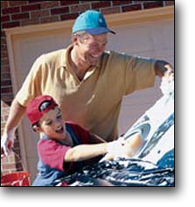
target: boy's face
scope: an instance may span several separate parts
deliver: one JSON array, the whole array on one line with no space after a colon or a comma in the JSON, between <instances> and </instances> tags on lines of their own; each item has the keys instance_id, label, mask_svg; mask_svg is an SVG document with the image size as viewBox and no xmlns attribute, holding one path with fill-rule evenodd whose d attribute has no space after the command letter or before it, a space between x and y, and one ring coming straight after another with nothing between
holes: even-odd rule
<instances>
[{"instance_id":1,"label":"boy's face","mask_svg":"<svg viewBox=\"0 0 195 207\"><path fill-rule=\"evenodd\" d=\"M64 139L66 136L66 130L64 122L61 111L59 108L60 107L55 107L55 108L50 110L42 116L42 117L39 121L39 123L40 127L38 127L38 131L42 132L51 138L61 140L59 139Z\"/></svg>"}]
</instances>

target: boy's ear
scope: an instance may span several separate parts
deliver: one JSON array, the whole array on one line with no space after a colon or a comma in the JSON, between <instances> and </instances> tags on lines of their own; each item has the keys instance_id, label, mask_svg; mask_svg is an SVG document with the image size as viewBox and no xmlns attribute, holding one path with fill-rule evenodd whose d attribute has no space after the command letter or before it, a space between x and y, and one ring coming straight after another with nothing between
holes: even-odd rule
<instances>
[{"instance_id":1,"label":"boy's ear","mask_svg":"<svg viewBox=\"0 0 195 207\"><path fill-rule=\"evenodd\" d=\"M41 128L39 126L35 125L34 124L33 129L35 132L41 132Z\"/></svg>"}]
</instances>

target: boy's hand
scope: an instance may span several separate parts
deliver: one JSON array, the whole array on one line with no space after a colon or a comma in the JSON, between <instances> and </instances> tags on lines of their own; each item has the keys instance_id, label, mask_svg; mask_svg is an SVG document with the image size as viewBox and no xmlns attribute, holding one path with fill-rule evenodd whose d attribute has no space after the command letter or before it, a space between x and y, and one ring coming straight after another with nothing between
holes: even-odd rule
<instances>
[{"instance_id":1,"label":"boy's hand","mask_svg":"<svg viewBox=\"0 0 195 207\"><path fill-rule=\"evenodd\" d=\"M107 149L107 153L108 152L104 158L104 160L111 160L118 157L133 157L137 152L139 150L143 143L143 141L139 133L137 133L129 140L124 140L123 138L119 138L118 140L108 143Z\"/></svg>"},{"instance_id":2,"label":"boy's hand","mask_svg":"<svg viewBox=\"0 0 195 207\"><path fill-rule=\"evenodd\" d=\"M127 157L133 157L139 150L142 147L143 141L139 133L137 133L132 136L134 137L131 137L131 139L124 140L124 155Z\"/></svg>"}]
</instances>

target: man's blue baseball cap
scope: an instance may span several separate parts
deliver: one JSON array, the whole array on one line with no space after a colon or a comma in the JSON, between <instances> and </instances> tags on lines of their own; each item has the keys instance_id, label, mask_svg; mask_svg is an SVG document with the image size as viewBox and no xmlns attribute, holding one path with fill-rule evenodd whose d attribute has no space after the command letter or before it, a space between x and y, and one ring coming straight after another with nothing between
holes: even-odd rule
<instances>
[{"instance_id":1,"label":"man's blue baseball cap","mask_svg":"<svg viewBox=\"0 0 195 207\"><path fill-rule=\"evenodd\" d=\"M110 33L115 34L115 32L111 30L107 27L107 24L105 19L102 13L99 12L95 10L88 10L78 16L73 26L72 31L73 34L80 31L84 31L92 35L95 35L102 34L110 32Z\"/></svg>"}]
</instances>

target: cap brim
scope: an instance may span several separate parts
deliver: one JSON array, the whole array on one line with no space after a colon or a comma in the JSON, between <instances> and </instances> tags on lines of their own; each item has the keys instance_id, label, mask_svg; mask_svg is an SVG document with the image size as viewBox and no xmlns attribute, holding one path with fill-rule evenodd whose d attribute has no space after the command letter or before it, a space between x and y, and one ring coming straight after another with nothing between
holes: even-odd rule
<instances>
[{"instance_id":1,"label":"cap brim","mask_svg":"<svg viewBox=\"0 0 195 207\"><path fill-rule=\"evenodd\" d=\"M83 30L92 35L97 35L107 33L117 34L115 32L107 28L103 27L98 27L100 28L95 28L87 29Z\"/></svg>"}]
</instances>

